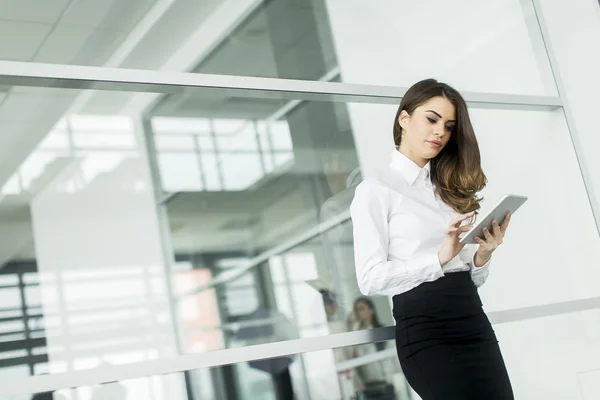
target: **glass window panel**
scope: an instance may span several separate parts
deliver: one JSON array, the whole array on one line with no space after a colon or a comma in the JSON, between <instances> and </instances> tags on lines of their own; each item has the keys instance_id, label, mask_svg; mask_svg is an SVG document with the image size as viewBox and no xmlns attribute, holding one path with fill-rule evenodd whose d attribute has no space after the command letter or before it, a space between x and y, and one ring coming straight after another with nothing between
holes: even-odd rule
<instances>
[{"instance_id":1,"label":"glass window panel","mask_svg":"<svg viewBox=\"0 0 600 400\"><path fill-rule=\"evenodd\" d=\"M195 145L193 136L177 136L157 135L155 139L155 143L157 151L168 150L180 150L195 151Z\"/></svg>"},{"instance_id":2,"label":"glass window panel","mask_svg":"<svg viewBox=\"0 0 600 400\"><path fill-rule=\"evenodd\" d=\"M15 334L1 334L0 337L0 343L5 342L10 342L14 341L25 340L26 338L25 334L23 333L17 333ZM31 338L35 337L32 335L30 335ZM45 338L45 335L41 336Z\"/></svg>"},{"instance_id":3,"label":"glass window panel","mask_svg":"<svg viewBox=\"0 0 600 400\"><path fill-rule=\"evenodd\" d=\"M43 347L36 347L32 348L32 354L35 355L47 354L47 347L45 346L41 346Z\"/></svg>"},{"instance_id":4,"label":"glass window panel","mask_svg":"<svg viewBox=\"0 0 600 400\"><path fill-rule=\"evenodd\" d=\"M30 376L29 369L28 365L16 365L18 366L4 367L0 367L0 375L2 375L2 378L6 380L12 380L10 381L18 380L26 378Z\"/></svg>"},{"instance_id":5,"label":"glass window panel","mask_svg":"<svg viewBox=\"0 0 600 400\"><path fill-rule=\"evenodd\" d=\"M274 256L269 258L269 269L270 267L271 278L274 283L283 283L286 281L285 272L285 267L283 261L283 256Z\"/></svg>"},{"instance_id":6,"label":"glass window panel","mask_svg":"<svg viewBox=\"0 0 600 400\"><path fill-rule=\"evenodd\" d=\"M114 148L123 149L132 148L135 144L135 138L130 134L116 134L109 131L106 133L73 133L73 141L75 148L82 149L116 149Z\"/></svg>"},{"instance_id":7,"label":"glass window panel","mask_svg":"<svg viewBox=\"0 0 600 400\"><path fill-rule=\"evenodd\" d=\"M23 321L21 320L17 320L15 321L4 321L0 322L0 333L4 334L5 333L17 333L25 330L25 325Z\"/></svg>"},{"instance_id":8,"label":"glass window panel","mask_svg":"<svg viewBox=\"0 0 600 400\"><path fill-rule=\"evenodd\" d=\"M225 269L238 267L242 264L247 262L250 260L247 258L238 257L236 258L228 258L220 259L216 261L216 265L217 267Z\"/></svg>"},{"instance_id":9,"label":"glass window panel","mask_svg":"<svg viewBox=\"0 0 600 400\"><path fill-rule=\"evenodd\" d=\"M55 130L47 136L43 140L40 144L40 149L49 150L67 150L70 148L69 139L68 135L66 131L59 131Z\"/></svg>"},{"instance_id":10,"label":"glass window panel","mask_svg":"<svg viewBox=\"0 0 600 400\"><path fill-rule=\"evenodd\" d=\"M50 373L50 371L48 363L38 363L34 364L34 375L39 375L46 374Z\"/></svg>"},{"instance_id":11,"label":"glass window panel","mask_svg":"<svg viewBox=\"0 0 600 400\"><path fill-rule=\"evenodd\" d=\"M234 316L251 313L256 310L258 306L257 292L255 288L237 288L233 289L225 289L225 306L229 314Z\"/></svg>"},{"instance_id":12,"label":"glass window panel","mask_svg":"<svg viewBox=\"0 0 600 400\"><path fill-rule=\"evenodd\" d=\"M42 307L28 307L27 311L27 315L31 316L32 315L38 315L42 314L43 310Z\"/></svg>"},{"instance_id":13,"label":"glass window panel","mask_svg":"<svg viewBox=\"0 0 600 400\"><path fill-rule=\"evenodd\" d=\"M204 179L206 191L217 191L223 189L223 181L221 171L217 154L213 153L205 153L203 152L201 156L202 171L202 175Z\"/></svg>"},{"instance_id":14,"label":"glass window panel","mask_svg":"<svg viewBox=\"0 0 600 400\"><path fill-rule=\"evenodd\" d=\"M165 206L171 258L190 261L185 272L207 270L207 275L192 281L191 289L211 283L211 288L192 295L193 300L177 298L186 291L174 290L176 299L166 297L162 277L164 259L149 236L156 237L156 227L145 222L155 211L154 198L133 183L147 172L147 164L130 157L92 182L89 192L83 184L57 197L62 200L48 205L48 219L62 203L62 212L80 225L90 215L99 217L96 226L111 228L93 234L77 229L77 236L93 238L80 249L88 257L74 261L66 257L73 252L54 254L60 262L55 282L44 282L41 289L45 312L49 305L71 314L64 321L46 318L49 336L69 333L84 336L113 335L104 343L119 363L171 354L177 350L156 339L152 326L162 333L171 332L174 319L187 338L183 352L204 351L343 332L357 327L346 323L351 320L355 301L361 296L356 284L352 251L352 228L349 222L288 248L279 256L269 252L269 265L258 265L246 274L255 276L253 282L220 280L235 273L234 263L224 266L219 260L251 259L281 245L348 209L355 185L362 179L358 162L368 172L375 165L386 165L390 147L390 123L396 107L378 104L315 102L305 101L300 112L277 116L286 122L293 147L274 153L286 167L250 178L259 162L255 157L250 168L238 154L201 153L201 168L195 164L197 181L213 167L215 186L197 187L168 199ZM530 192L531 210L548 209L554 217L553 223L579 233L578 240L550 239L554 254L538 253L540 260L533 260L523 245L543 247L544 234L532 244L531 227L543 225L540 210L524 214L509 251L495 255L494 262L505 266L481 293L491 307L535 305L537 301L550 301L551 291L571 300L581 294L594 297L594 280L576 274L565 278L543 273L542 267L564 265L574 259L590 275L594 267L585 260L600 258L593 223L563 115L544 111L489 110L473 109L472 114L490 183L485 192L486 203L505 191ZM188 116L207 119L266 121L276 111L256 113L254 108L243 109L194 104L186 106ZM96 198L114 207L114 214L97 202L91 204L102 209L103 213L69 213L77 209L63 207L78 197L87 201L76 204L81 210ZM393 323L388 298L374 298L377 313L385 325ZM136 340L149 346L140 351L117 347L115 340ZM569 191L567 198L546 200L544 193L555 191L557 181ZM525 283L544 274L539 299ZM503 293L498 284L515 291L514 299L502 300L489 293ZM504 139L526 145L516 153L498 142ZM229 180L245 180L247 187L230 189ZM519 156L512 166L502 167L508 153ZM54 236L56 224L40 224L35 228L52 227L44 239ZM502 132L505 121L518 124L510 133ZM185 312L170 315L171 300ZM514 269L526 262L536 273ZM524 283L507 282L517 274L524 277ZM537 179L515 179L525 171ZM164 96L181 105L188 99ZM325 168L334 157L340 163L331 169ZM274 268L277 258L291 261ZM87 358L72 365L91 366ZM123 202L115 202L114 191L125 198ZM561 217L563 210L575 210L571 216ZM335 111L345 107L349 118ZM152 120L154 108L142 117ZM220 135L236 129L231 123ZM197 300L207 292L211 301ZM180 153L166 153L179 161ZM77 346L92 346L83 339ZM161 153L148 155L160 161ZM541 152L527 152L538 145ZM257 92L257 104L265 105ZM501 148L504 154L489 154ZM129 220L139 212L141 219ZM77 314L90 315L82 320Z\"/></svg>"},{"instance_id":15,"label":"glass window panel","mask_svg":"<svg viewBox=\"0 0 600 400\"><path fill-rule=\"evenodd\" d=\"M258 146L255 129L251 121L248 121L243 127L233 134L223 135L217 135L216 139L217 141L217 148L221 151L226 152L230 151L251 152L258 152Z\"/></svg>"},{"instance_id":16,"label":"glass window panel","mask_svg":"<svg viewBox=\"0 0 600 400\"><path fill-rule=\"evenodd\" d=\"M212 136L197 136L196 139L198 146L198 147L203 154L206 152L212 152L214 149L214 140Z\"/></svg>"},{"instance_id":17,"label":"glass window panel","mask_svg":"<svg viewBox=\"0 0 600 400\"><path fill-rule=\"evenodd\" d=\"M151 120L152 129L157 134L174 134L179 135L183 134L188 135L208 135L212 131L210 119L188 117L184 118L164 116L154 116Z\"/></svg>"},{"instance_id":18,"label":"glass window panel","mask_svg":"<svg viewBox=\"0 0 600 400\"><path fill-rule=\"evenodd\" d=\"M253 286L255 286L255 276L252 274L245 274L240 277L236 278L236 279L231 281L227 283L228 288L245 288Z\"/></svg>"},{"instance_id":19,"label":"glass window panel","mask_svg":"<svg viewBox=\"0 0 600 400\"><path fill-rule=\"evenodd\" d=\"M53 273L48 273L36 271L36 272L27 273L23 274L23 282L26 284L49 283L55 282L56 275Z\"/></svg>"},{"instance_id":20,"label":"glass window panel","mask_svg":"<svg viewBox=\"0 0 600 400\"><path fill-rule=\"evenodd\" d=\"M220 153L221 169L224 180L224 187L228 190L242 190L247 188L251 185L255 183L264 176L259 153L251 154L235 153L231 154L225 153Z\"/></svg>"},{"instance_id":21,"label":"glass window panel","mask_svg":"<svg viewBox=\"0 0 600 400\"><path fill-rule=\"evenodd\" d=\"M43 329L46 327L50 328L55 327L58 325L58 319L55 317L50 316L46 319L50 322L50 326L46 324L46 320L42 317L38 317L30 318L27 321L27 325L30 330L38 330Z\"/></svg>"},{"instance_id":22,"label":"glass window panel","mask_svg":"<svg viewBox=\"0 0 600 400\"><path fill-rule=\"evenodd\" d=\"M23 313L22 309L16 309L12 310L0 310L0 320L4 319L2 318L7 318L20 317L24 314Z\"/></svg>"},{"instance_id":23,"label":"glass window panel","mask_svg":"<svg viewBox=\"0 0 600 400\"><path fill-rule=\"evenodd\" d=\"M292 138L289 125L287 121L275 121L267 125L267 129L270 137L270 142L271 146L274 151L292 151Z\"/></svg>"},{"instance_id":24,"label":"glass window panel","mask_svg":"<svg viewBox=\"0 0 600 400\"><path fill-rule=\"evenodd\" d=\"M291 282L297 282L301 281L303 282L310 279L315 279L317 274L316 262L314 254L310 252L304 253L289 253L284 256L285 263L287 268L289 278Z\"/></svg>"},{"instance_id":25,"label":"glass window panel","mask_svg":"<svg viewBox=\"0 0 600 400\"><path fill-rule=\"evenodd\" d=\"M15 274L6 274L4 275L0 275L0 286L14 286L19 284L19 277Z\"/></svg>"},{"instance_id":26,"label":"glass window panel","mask_svg":"<svg viewBox=\"0 0 600 400\"><path fill-rule=\"evenodd\" d=\"M49 166L56 160L58 156L55 152L41 151L34 151L21 166L19 170L20 180L23 189L28 189L33 182L38 179Z\"/></svg>"},{"instance_id":27,"label":"glass window panel","mask_svg":"<svg viewBox=\"0 0 600 400\"><path fill-rule=\"evenodd\" d=\"M523 194L529 197L526 205L515 214L501 252L494 256L495 265L514 266L492 275L481 291L487 311L540 305L597 296L597 290L584 275L595 273L589 261L600 257L597 231L577 159L562 109L551 111L529 111L523 110L471 108L470 113L480 148L483 168L489 181L482 193L484 200L480 212L484 214L507 193ZM393 120L397 107L353 103L348 111L353 115L354 133L361 159L368 168L364 173L373 174L388 164L389 156L382 155L384 149L389 147L389 121ZM565 264L582 266L588 272L559 277L545 272L552 267L561 270ZM565 238L552 235L549 230L538 231L535 227L551 224L578 233ZM535 293L527 289L526 281L533 279L537 281ZM532 255L528 246L553 250ZM510 276L518 270L521 277L518 282L512 284ZM557 186L570 196L552 196ZM511 298L502 298L503 289L510 286ZM528 271L520 271L517 265L528 264ZM508 120L513 128L507 132L504 125ZM564 210L571 210L568 219ZM504 158L510 153L510 163ZM582 247L581 243L596 243ZM559 287L567 289L555 290Z\"/></svg>"},{"instance_id":28,"label":"glass window panel","mask_svg":"<svg viewBox=\"0 0 600 400\"><path fill-rule=\"evenodd\" d=\"M238 134L243 131L247 125L252 124L252 121L240 118L230 118L226 119L222 118L215 118L210 121L214 132L217 137L224 136L229 136L233 135Z\"/></svg>"},{"instance_id":29,"label":"glass window panel","mask_svg":"<svg viewBox=\"0 0 600 400\"><path fill-rule=\"evenodd\" d=\"M103 135L97 138L101 141L103 136L107 136L114 133L117 137L122 135L123 133L125 137L130 137L133 130L133 122L131 118L127 116L112 115L84 114L79 114L68 117L67 121L70 131L76 134L99 134ZM117 140L115 138L106 140Z\"/></svg>"},{"instance_id":30,"label":"glass window panel","mask_svg":"<svg viewBox=\"0 0 600 400\"><path fill-rule=\"evenodd\" d=\"M161 173L162 189L167 192L172 192L202 190L203 188L197 153L169 153L163 152L158 155L159 168Z\"/></svg>"},{"instance_id":31,"label":"glass window panel","mask_svg":"<svg viewBox=\"0 0 600 400\"><path fill-rule=\"evenodd\" d=\"M256 124L258 135L259 140L259 144L261 151L267 153L271 151L271 144L269 136L269 124L261 121Z\"/></svg>"},{"instance_id":32,"label":"glass window panel","mask_svg":"<svg viewBox=\"0 0 600 400\"><path fill-rule=\"evenodd\" d=\"M28 354L27 350L23 349L19 349L19 350L8 351L0 352L0 360L7 360L11 359L16 358L26 357Z\"/></svg>"},{"instance_id":33,"label":"glass window panel","mask_svg":"<svg viewBox=\"0 0 600 400\"><path fill-rule=\"evenodd\" d=\"M18 308L22 307L22 303L20 289L17 287L5 287L0 289L0 303L2 308L7 309L11 309Z\"/></svg>"},{"instance_id":34,"label":"glass window panel","mask_svg":"<svg viewBox=\"0 0 600 400\"><path fill-rule=\"evenodd\" d=\"M24 284L35 284L39 282L39 276L38 272L30 272L28 273L24 273L22 276L22 277Z\"/></svg>"},{"instance_id":35,"label":"glass window panel","mask_svg":"<svg viewBox=\"0 0 600 400\"><path fill-rule=\"evenodd\" d=\"M41 294L40 287L36 286L27 286L24 288L26 305L28 307L36 306L40 306L42 304L41 299Z\"/></svg>"}]
</instances>

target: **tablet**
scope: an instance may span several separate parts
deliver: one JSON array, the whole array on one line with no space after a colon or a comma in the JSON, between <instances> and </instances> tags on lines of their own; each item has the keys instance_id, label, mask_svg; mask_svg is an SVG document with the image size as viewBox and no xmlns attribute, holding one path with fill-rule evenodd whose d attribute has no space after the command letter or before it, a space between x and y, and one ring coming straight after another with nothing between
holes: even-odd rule
<instances>
[{"instance_id":1,"label":"tablet","mask_svg":"<svg viewBox=\"0 0 600 400\"><path fill-rule=\"evenodd\" d=\"M485 225L492 233L492 220L496 219L496 220L500 225L507 214L510 212L512 216L515 212L527 199L527 197L518 195L508 194L486 215L477 222L472 229L463 236L460 241L461 244L477 244L474 240L475 237L483 238L484 237L482 229Z\"/></svg>"}]
</instances>

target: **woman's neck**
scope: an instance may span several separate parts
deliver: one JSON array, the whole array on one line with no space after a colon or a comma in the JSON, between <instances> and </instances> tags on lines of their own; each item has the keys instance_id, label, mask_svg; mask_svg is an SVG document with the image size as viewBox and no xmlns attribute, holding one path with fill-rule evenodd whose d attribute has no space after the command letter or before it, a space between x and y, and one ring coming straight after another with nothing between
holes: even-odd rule
<instances>
[{"instance_id":1,"label":"woman's neck","mask_svg":"<svg viewBox=\"0 0 600 400\"><path fill-rule=\"evenodd\" d=\"M399 152L408 158L421 168L424 168L425 166L429 160L428 159L424 159L415 155L415 153L409 148L401 144L397 149Z\"/></svg>"}]
</instances>

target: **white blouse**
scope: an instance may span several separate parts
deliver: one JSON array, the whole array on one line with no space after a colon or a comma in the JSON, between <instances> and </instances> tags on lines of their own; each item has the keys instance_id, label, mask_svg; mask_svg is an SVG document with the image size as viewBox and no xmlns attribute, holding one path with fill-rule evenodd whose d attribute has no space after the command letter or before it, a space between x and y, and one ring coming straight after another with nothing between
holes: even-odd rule
<instances>
[{"instance_id":1,"label":"white blouse","mask_svg":"<svg viewBox=\"0 0 600 400\"><path fill-rule=\"evenodd\" d=\"M358 185L350 209L353 226L355 267L359 288L364 295L396 295L409 291L424 282L433 281L451 272L470 271L473 282L478 288L485 282L489 273L489 261L483 267L475 268L473 258L478 245L466 245L460 253L442 268L438 256L444 237L444 233L451 221L460 215L436 196L430 177L430 163L421 168L397 150L394 150L389 167L377 179L367 178Z\"/></svg>"}]
</instances>

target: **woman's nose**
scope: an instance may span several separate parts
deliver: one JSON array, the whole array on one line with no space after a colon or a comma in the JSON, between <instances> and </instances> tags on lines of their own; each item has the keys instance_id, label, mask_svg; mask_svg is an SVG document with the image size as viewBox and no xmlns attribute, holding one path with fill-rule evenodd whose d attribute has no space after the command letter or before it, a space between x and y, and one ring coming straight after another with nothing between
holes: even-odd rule
<instances>
[{"instance_id":1,"label":"woman's nose","mask_svg":"<svg viewBox=\"0 0 600 400\"><path fill-rule=\"evenodd\" d=\"M435 135L441 138L445 133L445 128L443 124L436 124L434 127L434 135Z\"/></svg>"}]
</instances>

